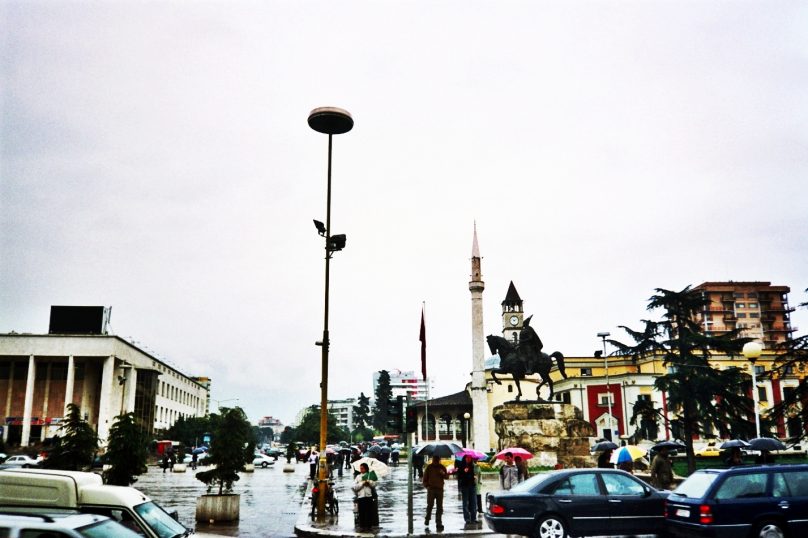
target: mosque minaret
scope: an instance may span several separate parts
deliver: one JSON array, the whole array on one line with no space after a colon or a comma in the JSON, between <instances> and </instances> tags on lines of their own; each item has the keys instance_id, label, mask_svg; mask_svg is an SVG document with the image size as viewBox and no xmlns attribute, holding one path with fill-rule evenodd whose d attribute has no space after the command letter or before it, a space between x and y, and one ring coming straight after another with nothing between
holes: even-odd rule
<instances>
[{"instance_id":1,"label":"mosque minaret","mask_svg":"<svg viewBox=\"0 0 808 538\"><path fill-rule=\"evenodd\" d=\"M483 309L482 296L484 288L481 271L481 256L480 256L475 222L474 229L469 287L471 294L472 316L472 357L473 365L471 389L472 408L473 412L472 440L474 449L485 452L490 450L489 418L490 414L485 376L485 347L483 320Z\"/></svg>"}]
</instances>

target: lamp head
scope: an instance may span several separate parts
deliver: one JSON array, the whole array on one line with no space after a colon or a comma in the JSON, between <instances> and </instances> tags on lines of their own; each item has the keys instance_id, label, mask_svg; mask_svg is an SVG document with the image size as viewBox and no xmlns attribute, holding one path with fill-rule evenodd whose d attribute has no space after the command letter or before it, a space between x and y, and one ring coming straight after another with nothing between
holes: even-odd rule
<instances>
[{"instance_id":1,"label":"lamp head","mask_svg":"<svg viewBox=\"0 0 808 538\"><path fill-rule=\"evenodd\" d=\"M322 222L315 219L313 221L319 235L324 236L325 236L326 232L326 230L325 226Z\"/></svg>"},{"instance_id":2,"label":"lamp head","mask_svg":"<svg viewBox=\"0 0 808 538\"><path fill-rule=\"evenodd\" d=\"M752 361L760 357L762 353L763 349L762 345L758 342L754 341L750 341L743 345L742 353L748 360Z\"/></svg>"},{"instance_id":3,"label":"lamp head","mask_svg":"<svg viewBox=\"0 0 808 538\"><path fill-rule=\"evenodd\" d=\"M597 335L598 337L603 338L610 336L610 332L598 332Z\"/></svg>"}]
</instances>

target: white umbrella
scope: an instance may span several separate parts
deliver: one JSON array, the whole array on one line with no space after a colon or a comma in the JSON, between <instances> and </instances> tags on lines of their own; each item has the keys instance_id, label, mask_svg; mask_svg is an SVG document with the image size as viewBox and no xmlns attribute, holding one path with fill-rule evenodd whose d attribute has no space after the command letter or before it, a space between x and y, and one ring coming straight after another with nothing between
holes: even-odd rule
<instances>
[{"instance_id":1,"label":"white umbrella","mask_svg":"<svg viewBox=\"0 0 808 538\"><path fill-rule=\"evenodd\" d=\"M360 464L368 464L369 470L374 471L379 479L389 474L389 467L381 461L374 458L363 457L352 463L352 466L355 471L360 472Z\"/></svg>"}]
</instances>

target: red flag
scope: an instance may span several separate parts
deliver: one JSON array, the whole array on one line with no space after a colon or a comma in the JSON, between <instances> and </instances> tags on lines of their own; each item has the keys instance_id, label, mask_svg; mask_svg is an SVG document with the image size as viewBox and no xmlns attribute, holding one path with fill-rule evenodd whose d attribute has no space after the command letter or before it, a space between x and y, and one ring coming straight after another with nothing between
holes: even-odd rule
<instances>
[{"instance_id":1,"label":"red flag","mask_svg":"<svg viewBox=\"0 0 808 538\"><path fill-rule=\"evenodd\" d=\"M421 364L423 380L426 381L427 377L426 362L426 341L425 326L424 311L422 307L422 313L419 339L421 343Z\"/></svg>"}]
</instances>

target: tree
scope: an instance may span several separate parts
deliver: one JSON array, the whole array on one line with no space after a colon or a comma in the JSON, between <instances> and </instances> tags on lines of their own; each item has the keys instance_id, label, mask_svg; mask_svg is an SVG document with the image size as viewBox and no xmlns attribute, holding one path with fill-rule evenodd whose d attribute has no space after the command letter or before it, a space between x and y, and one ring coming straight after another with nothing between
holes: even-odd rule
<instances>
[{"instance_id":1,"label":"tree","mask_svg":"<svg viewBox=\"0 0 808 538\"><path fill-rule=\"evenodd\" d=\"M808 371L808 334L795 338L790 338L777 344L775 348L777 355L771 371L768 375L781 378L787 375L795 373L799 375L799 384L791 390L784 391L783 400L771 409L770 417L775 420L783 420L790 424L797 421L796 427L788 427L788 434L792 444L808 437L808 376L803 375ZM799 304L799 307L804 308L808 307L808 302Z\"/></svg>"},{"instance_id":2,"label":"tree","mask_svg":"<svg viewBox=\"0 0 808 538\"><path fill-rule=\"evenodd\" d=\"M658 433L658 426L657 419L662 417L660 411L655 408L654 403L651 399L641 399L634 404L632 416L630 420L630 425L636 425L639 421L638 438L643 439L653 440L657 439Z\"/></svg>"},{"instance_id":3,"label":"tree","mask_svg":"<svg viewBox=\"0 0 808 538\"><path fill-rule=\"evenodd\" d=\"M252 427L243 411L239 406L234 408L221 408L218 420L214 419L211 446L209 452L208 462L216 467L208 471L197 473L196 477L208 486L208 491L217 484L219 488L218 495L232 491L232 484L239 479L238 473L244 470L245 464L252 462L255 448L255 439Z\"/></svg>"},{"instance_id":4,"label":"tree","mask_svg":"<svg viewBox=\"0 0 808 538\"><path fill-rule=\"evenodd\" d=\"M147 440L143 428L137 422L132 412L116 416L115 422L110 429L106 458L110 468L102 473L105 483L112 485L128 486L136 482L139 475L147 472Z\"/></svg>"},{"instance_id":5,"label":"tree","mask_svg":"<svg viewBox=\"0 0 808 538\"><path fill-rule=\"evenodd\" d=\"M356 429L365 429L370 423L371 418L370 415L370 399L361 392L357 400L357 405L353 407L353 420Z\"/></svg>"},{"instance_id":6,"label":"tree","mask_svg":"<svg viewBox=\"0 0 808 538\"><path fill-rule=\"evenodd\" d=\"M386 431L389 414L390 403L392 399L392 390L390 380L389 372L382 369L379 373L379 377L375 393L375 398L372 425L376 431L382 432Z\"/></svg>"},{"instance_id":7,"label":"tree","mask_svg":"<svg viewBox=\"0 0 808 538\"><path fill-rule=\"evenodd\" d=\"M177 441L188 447L195 447L201 444L205 434L211 433L212 427L212 415L201 417L179 417L176 421L165 433L165 438Z\"/></svg>"},{"instance_id":8,"label":"tree","mask_svg":"<svg viewBox=\"0 0 808 538\"><path fill-rule=\"evenodd\" d=\"M79 406L72 403L67 405L67 414L64 422L58 431L62 434L56 439L55 444L49 454L48 458L44 460L42 466L46 468L69 470L81 470L90 466L98 449L98 437L89 423L82 419Z\"/></svg>"},{"instance_id":9,"label":"tree","mask_svg":"<svg viewBox=\"0 0 808 538\"><path fill-rule=\"evenodd\" d=\"M305 442L309 446L315 446L319 445L320 433L320 407L316 405L312 405L308 409L301 422L297 427L293 429L292 439ZM343 441L347 441L351 438L348 432L338 426L336 416L329 412L327 415L327 430L326 443L333 444Z\"/></svg>"},{"instance_id":10,"label":"tree","mask_svg":"<svg viewBox=\"0 0 808 538\"><path fill-rule=\"evenodd\" d=\"M635 342L631 346L610 339L620 355L630 356L635 362L646 355L661 355L667 372L655 379L655 389L667 393L668 409L682 426L682 440L686 447L689 474L695 471L695 457L693 449L693 436L714 427L723 435L748 436L754 427L749 418L753 411L750 398L746 396L750 379L737 366L721 370L713 368L709 361L713 354L739 356L743 345L749 338L739 338L737 331L715 336L702 333L697 317L709 300L689 286L678 292L660 289L649 300L648 311L661 310L661 321L642 320L645 326L641 332L621 326Z\"/></svg>"}]
</instances>

